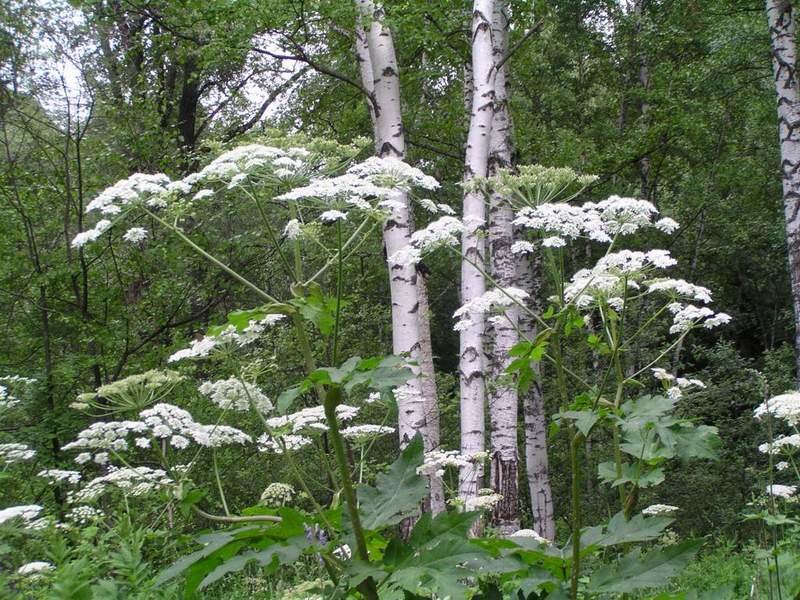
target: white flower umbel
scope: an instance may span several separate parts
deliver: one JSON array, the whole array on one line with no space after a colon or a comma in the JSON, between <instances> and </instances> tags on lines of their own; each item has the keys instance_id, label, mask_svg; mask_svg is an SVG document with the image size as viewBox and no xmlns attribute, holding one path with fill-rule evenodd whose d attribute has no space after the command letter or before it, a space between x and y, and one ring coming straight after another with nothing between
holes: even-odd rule
<instances>
[{"instance_id":1,"label":"white flower umbel","mask_svg":"<svg viewBox=\"0 0 800 600\"><path fill-rule=\"evenodd\" d=\"M168 192L167 188L170 183L170 178L163 174L147 174L137 173L116 183L102 192L86 206L86 212L98 211L103 214L117 214L122 207L138 201L148 202L159 198L164 194Z\"/></svg>"},{"instance_id":2,"label":"white flower umbel","mask_svg":"<svg viewBox=\"0 0 800 600\"><path fill-rule=\"evenodd\" d=\"M285 506L291 502L295 494L294 488L290 485L278 482L273 482L263 492L260 498L260 502L265 505L274 507Z\"/></svg>"},{"instance_id":3,"label":"white flower umbel","mask_svg":"<svg viewBox=\"0 0 800 600\"><path fill-rule=\"evenodd\" d=\"M232 377L228 379L202 383L198 389L200 393L206 396L215 404L221 408L239 411L248 411L253 407L260 412L265 414L271 411L273 406L268 397L254 384L245 382L244 385L238 378Z\"/></svg>"},{"instance_id":4,"label":"white flower umbel","mask_svg":"<svg viewBox=\"0 0 800 600\"><path fill-rule=\"evenodd\" d=\"M86 503L94 500L115 488L130 496L142 496L162 488L174 484L173 480L169 478L164 470L142 466L133 468L126 467L122 468L110 467L110 472L103 476L93 479L83 488L68 495L68 500L72 503Z\"/></svg>"},{"instance_id":5,"label":"white flower umbel","mask_svg":"<svg viewBox=\"0 0 800 600\"><path fill-rule=\"evenodd\" d=\"M759 445L758 449L761 453L768 454L795 453L800 447L800 434L796 434L789 435L787 436L781 435L776 437L771 443L769 442Z\"/></svg>"},{"instance_id":6,"label":"white flower umbel","mask_svg":"<svg viewBox=\"0 0 800 600\"><path fill-rule=\"evenodd\" d=\"M642 514L647 516L651 516L666 515L671 514L679 510L679 507L670 505L662 504L654 504L647 507L642 510Z\"/></svg>"},{"instance_id":7,"label":"white flower umbel","mask_svg":"<svg viewBox=\"0 0 800 600\"><path fill-rule=\"evenodd\" d=\"M754 417L760 419L769 413L775 418L784 420L789 426L797 427L800 423L800 392L791 391L771 398L757 407L754 412Z\"/></svg>"},{"instance_id":8,"label":"white flower umbel","mask_svg":"<svg viewBox=\"0 0 800 600\"><path fill-rule=\"evenodd\" d=\"M33 561L20 566L17 570L17 574L24 577L40 576L45 573L56 569L52 563L44 561Z\"/></svg>"},{"instance_id":9,"label":"white flower umbel","mask_svg":"<svg viewBox=\"0 0 800 600\"><path fill-rule=\"evenodd\" d=\"M454 328L458 331L471 324L482 315L494 311L502 312L509 307L516 304L521 304L529 295L526 291L513 287L507 287L505 288L497 288L485 291L483 294L475 298L462 306L454 312L453 317L460 320Z\"/></svg>"},{"instance_id":10,"label":"white flower umbel","mask_svg":"<svg viewBox=\"0 0 800 600\"><path fill-rule=\"evenodd\" d=\"M80 505L74 507L66 513L65 518L79 525L86 525L95 521L105 518L105 514L102 510L86 505Z\"/></svg>"},{"instance_id":11,"label":"white flower umbel","mask_svg":"<svg viewBox=\"0 0 800 600\"><path fill-rule=\"evenodd\" d=\"M465 511L473 511L490 510L494 508L497 504L503 500L503 496L496 493L491 493L491 490L480 490L481 495L467 498L464 505Z\"/></svg>"},{"instance_id":12,"label":"white flower umbel","mask_svg":"<svg viewBox=\"0 0 800 600\"><path fill-rule=\"evenodd\" d=\"M168 363L175 362L188 358L203 358L208 356L219 341L212 337L205 336L201 339L196 339L191 341L189 347L178 351L172 354L167 360Z\"/></svg>"},{"instance_id":13,"label":"white flower umbel","mask_svg":"<svg viewBox=\"0 0 800 600\"><path fill-rule=\"evenodd\" d=\"M464 224L458 219L451 216L444 216L432 222L422 229L416 231L412 234L410 244L392 254L389 261L403 265L412 265L417 263L421 260L423 255L445 246L453 247L459 245L459 236L464 232Z\"/></svg>"},{"instance_id":14,"label":"white flower umbel","mask_svg":"<svg viewBox=\"0 0 800 600\"><path fill-rule=\"evenodd\" d=\"M42 510L42 507L38 505L19 505L0 510L0 524L6 523L16 519L20 519L27 524L36 518Z\"/></svg>"},{"instance_id":15,"label":"white flower umbel","mask_svg":"<svg viewBox=\"0 0 800 600\"><path fill-rule=\"evenodd\" d=\"M313 443L313 439L307 436L302 435L288 434L281 435L274 437L267 434L262 434L256 441L259 451L264 452L270 452L283 455L284 447L286 451L297 451Z\"/></svg>"},{"instance_id":16,"label":"white flower umbel","mask_svg":"<svg viewBox=\"0 0 800 600\"><path fill-rule=\"evenodd\" d=\"M343 212L338 210L333 209L322 212L319 216L319 220L324 223L333 223L337 221L343 221L347 219L347 214Z\"/></svg>"},{"instance_id":17,"label":"white flower umbel","mask_svg":"<svg viewBox=\"0 0 800 600\"><path fill-rule=\"evenodd\" d=\"M141 227L134 227L127 230L125 234L123 235L123 239L131 243L139 243L143 241L147 238L148 234L147 230Z\"/></svg>"},{"instance_id":18,"label":"white flower umbel","mask_svg":"<svg viewBox=\"0 0 800 600\"><path fill-rule=\"evenodd\" d=\"M551 541L543 537L535 531L531 529L520 529L506 536L511 539L518 538L529 539L535 542L543 545L547 545L551 543Z\"/></svg>"},{"instance_id":19,"label":"white flower umbel","mask_svg":"<svg viewBox=\"0 0 800 600\"><path fill-rule=\"evenodd\" d=\"M725 313L717 313L706 307L699 307L692 305L683 305L679 303L674 303L668 308L673 314L673 323L670 329L670 333L681 333L687 331L696 325L701 325L705 328L710 329L731 322L731 317Z\"/></svg>"},{"instance_id":20,"label":"white flower umbel","mask_svg":"<svg viewBox=\"0 0 800 600\"><path fill-rule=\"evenodd\" d=\"M548 202L532 207L525 207L518 212L514 221L514 225L533 230L551 240L550 246L556 247L564 245L566 241L582 237L601 242L609 242L619 235L630 235L644 228L655 226L662 231L670 233L678 227L677 223L671 219L665 218L653 224L653 219L659 212L649 201L611 196L606 200L596 203L590 202L580 206L575 206L562 202Z\"/></svg>"},{"instance_id":21,"label":"white flower umbel","mask_svg":"<svg viewBox=\"0 0 800 600\"><path fill-rule=\"evenodd\" d=\"M425 453L424 457L423 464L416 469L417 474L430 476L443 477L446 467L453 467L458 469L465 468L469 468L474 466L473 462L455 450L448 451L437 449Z\"/></svg>"},{"instance_id":22,"label":"white flower umbel","mask_svg":"<svg viewBox=\"0 0 800 600\"><path fill-rule=\"evenodd\" d=\"M668 294L674 297L701 302L707 304L712 302L711 291L707 288L690 283L682 279L657 279L644 282L649 293L659 292Z\"/></svg>"},{"instance_id":23,"label":"white flower umbel","mask_svg":"<svg viewBox=\"0 0 800 600\"><path fill-rule=\"evenodd\" d=\"M286 415L268 419L267 424L275 434L290 433L296 434L300 433L321 432L328 430L323 406L314 406ZM358 413L361 408L342 404L336 407L336 417L341 422L351 421Z\"/></svg>"},{"instance_id":24,"label":"white flower umbel","mask_svg":"<svg viewBox=\"0 0 800 600\"><path fill-rule=\"evenodd\" d=\"M376 437L382 435L386 435L394 433L395 429L392 427L369 424L361 424L348 427L341 430L341 435L355 444L360 444L371 441Z\"/></svg>"},{"instance_id":25,"label":"white flower umbel","mask_svg":"<svg viewBox=\"0 0 800 600\"><path fill-rule=\"evenodd\" d=\"M767 486L766 493L771 496L776 497L787 499L792 498L795 494L797 490L797 486L789 485L773 484Z\"/></svg>"},{"instance_id":26,"label":"white flower umbel","mask_svg":"<svg viewBox=\"0 0 800 600\"><path fill-rule=\"evenodd\" d=\"M111 227L112 222L106 219L102 219L91 229L77 234L73 239L71 243L72 247L77 248L82 247L88 243L96 241L101 235Z\"/></svg>"},{"instance_id":27,"label":"white flower umbel","mask_svg":"<svg viewBox=\"0 0 800 600\"><path fill-rule=\"evenodd\" d=\"M388 156L386 157L371 157L362 162L355 165L348 169L348 174L356 175L384 187L408 190L413 187L418 187L428 190L434 190L440 187L439 183L436 179L425 174L420 170L395 157Z\"/></svg>"},{"instance_id":28,"label":"white flower umbel","mask_svg":"<svg viewBox=\"0 0 800 600\"><path fill-rule=\"evenodd\" d=\"M295 240L300 238L302 234L302 230L300 222L296 219L292 219L288 221L283 231L283 235L290 240Z\"/></svg>"},{"instance_id":29,"label":"white flower umbel","mask_svg":"<svg viewBox=\"0 0 800 600\"><path fill-rule=\"evenodd\" d=\"M336 200L345 201L354 198L366 199L371 198L382 198L390 194L390 189L376 185L352 173L348 173L337 177L314 179L307 185L298 187L274 198L279 201L295 201L315 199L330 202Z\"/></svg>"},{"instance_id":30,"label":"white flower umbel","mask_svg":"<svg viewBox=\"0 0 800 600\"><path fill-rule=\"evenodd\" d=\"M6 443L4 444L0 444L0 461L10 464L31 460L36 456L36 451L25 444L17 443Z\"/></svg>"},{"instance_id":31,"label":"white flower umbel","mask_svg":"<svg viewBox=\"0 0 800 600\"><path fill-rule=\"evenodd\" d=\"M65 483L73 485L77 484L81 479L81 473L76 471L56 469L47 469L39 472L37 476L48 480L49 485L55 485L61 483Z\"/></svg>"}]
</instances>

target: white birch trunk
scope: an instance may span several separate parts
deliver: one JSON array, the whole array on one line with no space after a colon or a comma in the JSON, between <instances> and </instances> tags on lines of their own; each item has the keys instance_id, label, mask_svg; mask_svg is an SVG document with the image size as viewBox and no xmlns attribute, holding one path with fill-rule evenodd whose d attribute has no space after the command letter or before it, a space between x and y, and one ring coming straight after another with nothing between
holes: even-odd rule
<instances>
[{"instance_id":1,"label":"white birch trunk","mask_svg":"<svg viewBox=\"0 0 800 600\"><path fill-rule=\"evenodd\" d=\"M800 111L800 94L798 87L796 64L796 26L791 2L787 0L767 0L766 7L772 46L773 65L776 90L785 222L792 296L795 318L796 378L800 382Z\"/></svg>"},{"instance_id":2,"label":"white birch trunk","mask_svg":"<svg viewBox=\"0 0 800 600\"><path fill-rule=\"evenodd\" d=\"M410 356L419 366L408 386L413 393L407 398L398 398L398 430L402 447L419 432L422 434L425 450L431 450L439 445L439 417L427 305L427 292L423 277L417 275L417 267L398 264L390 258L394 253L408 245L413 231L413 215L408 194L398 190L393 195L399 203L385 223L383 235L389 273L392 310L393 352ZM360 15L356 33L356 50L363 86L373 96L374 106L370 102L370 113L374 128L375 154L381 157L392 156L404 160L406 149L400 99L399 74L391 31L383 22L383 9L368 0L355 0ZM445 509L442 481L438 478L430 478L430 508L435 514Z\"/></svg>"},{"instance_id":3,"label":"white birch trunk","mask_svg":"<svg viewBox=\"0 0 800 600\"><path fill-rule=\"evenodd\" d=\"M465 164L465 184L474 178L487 176L490 136L493 116L494 92L494 71L491 22L494 4L492 0L474 0L471 26L473 90L470 123L467 141ZM460 332L460 365L461 453L467 456L481 455L485 448L485 425L484 420L485 388L484 371L485 365L484 346L485 320L482 314L472 314L472 324ZM466 303L482 295L486 289L484 277L476 265L483 269L485 257L484 231L486 219L486 208L483 194L479 191L466 191L463 202L463 217L465 228L462 239L461 300ZM473 466L462 468L459 478L459 495L464 500L475 497L480 489L483 476L482 464L476 461Z\"/></svg>"},{"instance_id":4,"label":"white birch trunk","mask_svg":"<svg viewBox=\"0 0 800 600\"><path fill-rule=\"evenodd\" d=\"M554 508L549 476L546 417L541 382L541 372L536 364L536 380L523 396L523 407L525 442L525 466L530 496L534 530L545 538L553 540L555 536ZM517 285L530 294L529 308L536 313L541 313L541 293L542 259L539 248L534 256L522 256L517 259ZM534 339L537 333L537 324L526 312L520 312L519 320L520 334L528 339Z\"/></svg>"},{"instance_id":5,"label":"white birch trunk","mask_svg":"<svg viewBox=\"0 0 800 600\"><path fill-rule=\"evenodd\" d=\"M510 351L518 341L518 308L512 305L502 317L495 318L488 328L492 344L490 359L491 383L488 387L488 407L491 426L490 479L492 489L503 498L494 508L491 522L501 533L512 533L520 528L518 483L519 461L517 438L518 397L515 385L505 372L511 361ZM506 197L495 193L490 198L489 239L490 273L497 284L503 287L516 286L515 260L510 250L513 239L513 212ZM499 169L511 167L513 154L511 122L508 106L507 68L503 65L495 74L495 101L490 141L489 174L493 176ZM507 52L508 20L506 0L495 0L493 20L493 47L494 63L499 65Z\"/></svg>"}]
</instances>

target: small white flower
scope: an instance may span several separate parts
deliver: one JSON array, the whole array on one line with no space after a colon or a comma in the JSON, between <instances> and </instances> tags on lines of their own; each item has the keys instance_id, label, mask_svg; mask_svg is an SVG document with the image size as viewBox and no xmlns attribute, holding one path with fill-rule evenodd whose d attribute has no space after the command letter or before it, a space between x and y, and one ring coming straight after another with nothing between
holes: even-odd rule
<instances>
[{"instance_id":1,"label":"small white flower","mask_svg":"<svg viewBox=\"0 0 800 600\"><path fill-rule=\"evenodd\" d=\"M198 201L214 196L214 191L210 189L201 189L193 196L192 201Z\"/></svg>"},{"instance_id":2,"label":"small white flower","mask_svg":"<svg viewBox=\"0 0 800 600\"><path fill-rule=\"evenodd\" d=\"M347 216L344 212L337 210L327 210L320 214L319 217L320 221L327 223L331 223L342 220L346 220Z\"/></svg>"},{"instance_id":3,"label":"small white flower","mask_svg":"<svg viewBox=\"0 0 800 600\"><path fill-rule=\"evenodd\" d=\"M792 497L796 493L797 487L790 485L773 484L766 487L766 494L776 497L787 499Z\"/></svg>"},{"instance_id":4,"label":"small white flower","mask_svg":"<svg viewBox=\"0 0 800 600\"><path fill-rule=\"evenodd\" d=\"M566 246L566 242L563 238L556 236L551 236L543 239L542 244L543 246L553 248L558 248Z\"/></svg>"},{"instance_id":5,"label":"small white flower","mask_svg":"<svg viewBox=\"0 0 800 600\"><path fill-rule=\"evenodd\" d=\"M654 226L659 230L667 234L671 234L679 228L679 224L671 218L665 217L655 222Z\"/></svg>"},{"instance_id":6,"label":"small white flower","mask_svg":"<svg viewBox=\"0 0 800 600\"><path fill-rule=\"evenodd\" d=\"M669 514L673 513L679 510L679 507L670 505L660 504L655 504L649 506L642 510L642 515L653 516L660 515Z\"/></svg>"},{"instance_id":7,"label":"small white flower","mask_svg":"<svg viewBox=\"0 0 800 600\"><path fill-rule=\"evenodd\" d=\"M44 561L33 561L20 566L17 571L17 574L25 577L36 576L41 576L42 574L55 568L51 563Z\"/></svg>"},{"instance_id":8,"label":"small white flower","mask_svg":"<svg viewBox=\"0 0 800 600\"><path fill-rule=\"evenodd\" d=\"M127 230L127 232L123 235L123 239L128 242L133 243L138 243L143 241L147 238L148 234L147 230L141 227L134 227Z\"/></svg>"},{"instance_id":9,"label":"small white flower","mask_svg":"<svg viewBox=\"0 0 800 600\"><path fill-rule=\"evenodd\" d=\"M288 221L284 229L283 233L286 238L290 240L296 240L302 235L302 231L300 223L297 219L293 219Z\"/></svg>"},{"instance_id":10,"label":"small white flower","mask_svg":"<svg viewBox=\"0 0 800 600\"><path fill-rule=\"evenodd\" d=\"M545 538L532 529L521 529L508 535L509 538L527 538L531 539L535 542L542 544L547 545L551 543L547 538Z\"/></svg>"}]
</instances>

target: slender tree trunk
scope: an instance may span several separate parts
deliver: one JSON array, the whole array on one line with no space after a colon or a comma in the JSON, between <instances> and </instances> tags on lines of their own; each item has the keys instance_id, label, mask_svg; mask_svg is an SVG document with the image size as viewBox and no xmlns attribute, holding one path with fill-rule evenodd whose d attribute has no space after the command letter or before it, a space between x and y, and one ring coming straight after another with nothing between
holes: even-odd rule
<instances>
[{"instance_id":1,"label":"slender tree trunk","mask_svg":"<svg viewBox=\"0 0 800 600\"><path fill-rule=\"evenodd\" d=\"M636 0L634 4L634 10L636 45L638 54L637 58L639 63L637 77L640 88L639 92L642 96L639 101L638 105L643 127L647 129L650 105L645 96L650 86L649 64L642 43L642 32L644 24L644 12L646 8L647 0ZM643 198L652 200L654 189L651 179L651 157L647 154L637 161L637 168L640 177L641 193Z\"/></svg>"},{"instance_id":2,"label":"slender tree trunk","mask_svg":"<svg viewBox=\"0 0 800 600\"><path fill-rule=\"evenodd\" d=\"M767 0L766 7L772 46L773 65L777 98L778 124L780 143L784 209L792 296L795 318L796 378L800 384L800 97L797 79L795 25L792 4L789 0Z\"/></svg>"},{"instance_id":3,"label":"slender tree trunk","mask_svg":"<svg viewBox=\"0 0 800 600\"><path fill-rule=\"evenodd\" d=\"M525 440L525 467L531 501L534 529L545 538L553 540L555 536L554 508L549 476L549 462L548 458L546 416L541 380L541 370L537 363L536 368L536 380L522 397ZM539 252L531 256L520 256L517 261L517 285L530 294L529 306L535 313L541 313L542 256ZM519 320L520 334L528 339L534 339L537 333L536 321L524 312L520 312Z\"/></svg>"},{"instance_id":4,"label":"slender tree trunk","mask_svg":"<svg viewBox=\"0 0 800 600\"><path fill-rule=\"evenodd\" d=\"M416 376L407 383L410 394L398 397L398 427L401 445L407 444L419 431L422 435L426 451L439 445L439 420L425 281L414 266L404 266L389 259L393 254L409 244L413 226L413 213L408 194L397 190L393 196L403 208L392 208L392 214L385 224L383 235L389 269L392 311L393 348L395 353L408 355L417 362ZM369 0L356 0L359 16L356 38L356 54L364 88L371 94L370 113L374 128L374 143L377 156L405 159L406 147L400 101L400 83L392 32L383 22L384 10ZM444 510L444 494L441 480L434 477L431 481L431 509L435 514Z\"/></svg>"},{"instance_id":5,"label":"slender tree trunk","mask_svg":"<svg viewBox=\"0 0 800 600\"><path fill-rule=\"evenodd\" d=\"M518 341L518 309L512 305L503 317L493 318L489 328L492 345L491 360L491 384L488 388L488 404L491 427L490 441L491 445L491 488L503 498L494 508L492 522L502 533L511 533L519 529L519 496L518 483L519 461L517 442L518 398L515 386L505 373L510 361L510 350ZM495 193L490 198L489 252L491 277L502 287L516 286L515 261L510 249L513 239L513 212L506 197ZM496 71L494 112L490 142L489 174L493 176L499 169L512 167L512 126L508 107L507 70L504 66ZM498 65L507 52L508 20L506 0L495 0L493 30L494 62Z\"/></svg>"},{"instance_id":6,"label":"slender tree trunk","mask_svg":"<svg viewBox=\"0 0 800 600\"><path fill-rule=\"evenodd\" d=\"M494 69L492 37L493 0L475 0L473 5L472 24L472 62L473 88L470 123L467 141L464 180L468 187L463 199L463 219L465 228L462 239L461 301L467 303L483 294L486 288L483 272L485 253L484 233L486 221L486 208L483 193L468 186L475 177L487 177L490 136L493 116L494 94ZM461 454L477 457L485 450L485 382L484 378L485 360L484 344L485 326L484 316L478 313L469 315L471 324L460 332L460 368ZM459 495L463 500L477 496L483 477L483 467L478 459L474 464L461 470L459 480Z\"/></svg>"}]
</instances>

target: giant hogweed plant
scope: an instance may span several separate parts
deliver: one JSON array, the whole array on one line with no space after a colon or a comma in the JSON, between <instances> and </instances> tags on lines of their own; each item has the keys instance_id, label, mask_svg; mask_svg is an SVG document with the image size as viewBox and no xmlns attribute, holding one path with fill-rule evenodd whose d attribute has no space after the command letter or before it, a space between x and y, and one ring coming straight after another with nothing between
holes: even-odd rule
<instances>
[{"instance_id":1,"label":"giant hogweed plant","mask_svg":"<svg viewBox=\"0 0 800 600\"><path fill-rule=\"evenodd\" d=\"M668 219L654 222L656 210L647 202L618 198L577 207L563 201L566 193L587 183L569 171L530 167L479 183L486 189L502 189L518 212L516 224L530 232L530 239L517 241L513 251L525 254L544 246L556 291L546 312L533 315L540 327L535 337L518 343L509 373L523 387L530 384L537 360L551 368L562 404L555 420L569 436L573 487L569 539L560 546L525 529L507 537L469 537L475 523L497 498L491 494L437 515L419 514L429 478L481 460L438 449L425 455L420 437L407 441L398 459L369 485L362 472L376 437L391 432L388 415L382 423L353 424L364 405L376 402L390 409L398 396L414 394L406 384L417 372L407 357L345 358L340 347L345 264L390 214L393 188L436 190L438 183L401 161L375 158L351 165L354 149L319 152L310 149L252 144L223 153L198 173L174 182L163 175L135 175L102 192L87 208L103 215L94 228L77 236L72 244L82 246L140 216L174 234L190 248L262 299L259 306L230 314L227 321L172 355L168 362L214 361L230 375L224 380L196 382L198 393L219 409L216 421L199 424L189 412L168 402L174 386L187 384L189 370L152 372L130 377L78 398L74 408L101 417L71 443L77 463L96 475L82 486L79 471L42 472L41 476L63 485L77 484L68 499L91 519L92 503L109 492L121 495L126 505L144 494L161 498L167 511L192 512L223 527L196 538L197 549L160 574L161 583L182 577L186 598L228 575L255 563L269 575L306 557L317 560L328 576L315 591L327 597L402 598L460 598L485 592L523 598L586 598L628 593L662 584L691 558L699 543L690 541L641 553L644 545L660 537L671 522L664 507L638 508L639 491L664 481L663 465L672 458L713 457L715 430L671 416L682 392L702 382L676 377L656 366L693 328L723 324L728 316L708 310L710 291L683 281L660 277L659 271L675 263L666 251L635 252L617 249L623 237L651 226L670 231L678 225ZM189 223L218 199L251 202L291 284L283 296L273 295L194 242ZM267 483L260 503L233 515L225 496L225 476L217 469L216 452L249 446L282 456L294 480ZM606 523L587 527L582 521L580 475L582 442L601 430L610 431L615 445L612 460L600 466L600 478L619 492L619 512ZM303 356L305 377L287 390L267 392L259 365L266 330L277 327L290 329ZM418 204L438 218L413 234L411 244L392 259L412 264L436 249L455 250L463 225L446 205L423 199ZM529 311L526 291L497 287L455 313L458 328L471 319L502 318L509 309ZM661 314L671 315L675 339L654 359L632 371L628 362L631 345L646 328L659 325ZM562 247L581 236L609 246L594 268L566 275ZM597 380L585 381L564 359L567 344L586 344L605 359ZM312 493L295 455L313 452L334 489L331 501L322 504ZM200 454L210 452L214 478L214 494L193 482ZM224 423L231 414L245 411L256 416L260 430L247 432ZM137 224L121 235L124 240L145 249L149 232ZM318 366L312 336L322 337L330 349L331 366ZM638 395L652 369L664 387L661 394ZM307 494L312 511L290 506L297 487ZM650 306L647 322L630 324L635 305ZM30 507L20 507L9 519L32 519ZM588 333L587 317L598 316L600 331ZM399 537L398 524L414 523L406 540ZM322 434L329 440L332 458L320 442Z\"/></svg>"}]
</instances>

